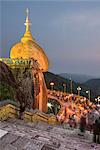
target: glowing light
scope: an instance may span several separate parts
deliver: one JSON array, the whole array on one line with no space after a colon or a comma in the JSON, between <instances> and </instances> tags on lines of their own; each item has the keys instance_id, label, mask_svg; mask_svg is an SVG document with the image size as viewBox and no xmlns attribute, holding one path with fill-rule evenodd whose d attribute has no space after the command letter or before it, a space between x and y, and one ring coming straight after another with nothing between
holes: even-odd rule
<instances>
[{"instance_id":1,"label":"glowing light","mask_svg":"<svg viewBox=\"0 0 100 150\"><path fill-rule=\"evenodd\" d=\"M53 105L51 103L47 103L47 105L50 109Z\"/></svg>"}]
</instances>

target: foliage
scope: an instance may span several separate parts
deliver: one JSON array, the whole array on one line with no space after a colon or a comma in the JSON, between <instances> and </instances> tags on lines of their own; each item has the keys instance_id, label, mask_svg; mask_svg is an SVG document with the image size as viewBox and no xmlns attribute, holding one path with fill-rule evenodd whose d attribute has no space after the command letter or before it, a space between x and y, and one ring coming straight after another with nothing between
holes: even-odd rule
<instances>
[{"instance_id":1,"label":"foliage","mask_svg":"<svg viewBox=\"0 0 100 150\"><path fill-rule=\"evenodd\" d=\"M15 89L9 85L3 82L1 82L0 85L0 101L3 100L9 99L13 99L14 101L15 97Z\"/></svg>"}]
</instances>

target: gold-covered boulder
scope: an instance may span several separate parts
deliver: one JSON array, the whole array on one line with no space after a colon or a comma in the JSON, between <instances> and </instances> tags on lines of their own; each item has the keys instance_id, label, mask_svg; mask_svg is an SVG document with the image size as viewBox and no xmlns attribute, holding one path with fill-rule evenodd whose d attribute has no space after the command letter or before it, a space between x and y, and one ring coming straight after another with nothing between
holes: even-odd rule
<instances>
[{"instance_id":1,"label":"gold-covered boulder","mask_svg":"<svg viewBox=\"0 0 100 150\"><path fill-rule=\"evenodd\" d=\"M36 60L37 60L37 61L39 64L39 69L40 69L44 72L48 71L49 64L48 59L43 49L37 44L35 40L32 36L30 30L30 25L31 25L28 15L28 9L27 11L27 15L25 24L26 28L26 30L24 36L22 37L20 42L12 46L10 53L10 57L13 58L19 58L28 59L32 58Z\"/></svg>"}]
</instances>

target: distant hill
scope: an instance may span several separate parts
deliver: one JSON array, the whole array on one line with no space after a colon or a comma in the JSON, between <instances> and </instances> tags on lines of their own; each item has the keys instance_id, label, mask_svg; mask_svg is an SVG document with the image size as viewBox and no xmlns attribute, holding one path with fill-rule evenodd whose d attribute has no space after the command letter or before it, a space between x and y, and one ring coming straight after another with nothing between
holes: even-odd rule
<instances>
[{"instance_id":1,"label":"distant hill","mask_svg":"<svg viewBox=\"0 0 100 150\"><path fill-rule=\"evenodd\" d=\"M63 73L59 74L59 75L65 78L70 79L70 78L74 81L76 82L83 83L91 79L96 78L94 76L84 75L80 74L76 74L66 73Z\"/></svg>"},{"instance_id":2,"label":"distant hill","mask_svg":"<svg viewBox=\"0 0 100 150\"><path fill-rule=\"evenodd\" d=\"M54 89L57 90L63 91L63 85L64 83L67 84L67 92L70 93L70 80L68 79L66 79L58 75L54 74L50 72L46 72L45 74L44 72L44 76L46 81L47 88L50 89L50 82L54 82ZM87 98L86 90L88 90L88 86L87 88L86 86L79 83L77 83L73 81L73 93L76 94L77 94L77 87L80 86L81 86L82 90L81 89L81 94L82 96L86 96Z\"/></svg>"},{"instance_id":3,"label":"distant hill","mask_svg":"<svg viewBox=\"0 0 100 150\"><path fill-rule=\"evenodd\" d=\"M96 98L99 94L100 97L100 78L98 79L93 79L86 81L88 82L83 83L83 85L89 87L89 88L93 93L93 98L95 96Z\"/></svg>"},{"instance_id":4,"label":"distant hill","mask_svg":"<svg viewBox=\"0 0 100 150\"><path fill-rule=\"evenodd\" d=\"M70 92L69 85L70 87L70 80L64 78L58 75L56 75L50 72L45 72L44 75L47 87L48 88L50 89L50 83L53 82L54 82L54 88L55 90L59 90L63 91L63 84L67 84L68 88L67 86L68 92Z\"/></svg>"}]
</instances>

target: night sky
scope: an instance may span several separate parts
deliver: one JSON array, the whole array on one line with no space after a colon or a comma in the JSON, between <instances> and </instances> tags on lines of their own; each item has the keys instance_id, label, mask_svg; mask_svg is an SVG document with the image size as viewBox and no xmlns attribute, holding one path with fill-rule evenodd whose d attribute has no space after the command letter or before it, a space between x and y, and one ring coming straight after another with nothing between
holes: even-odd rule
<instances>
[{"instance_id":1,"label":"night sky","mask_svg":"<svg viewBox=\"0 0 100 150\"><path fill-rule=\"evenodd\" d=\"M95 2L83 2L79 2L71 1L73 2L65 1L41 1L23 1L18 1L11 0L13 1L2 0L4 1L0 1L0 57L9 57L10 47L11 49L12 45L20 41L20 38L24 35L25 28L24 24L26 15L25 10L28 7L30 11L30 19L32 23L31 28L31 32L33 36L36 40L39 45L43 48L49 59L50 63L50 67L49 71L56 73L63 73L65 72L70 73L74 73L92 75L100 77L100 1Z\"/></svg>"}]
</instances>

